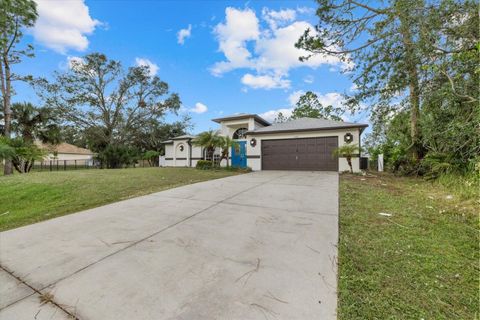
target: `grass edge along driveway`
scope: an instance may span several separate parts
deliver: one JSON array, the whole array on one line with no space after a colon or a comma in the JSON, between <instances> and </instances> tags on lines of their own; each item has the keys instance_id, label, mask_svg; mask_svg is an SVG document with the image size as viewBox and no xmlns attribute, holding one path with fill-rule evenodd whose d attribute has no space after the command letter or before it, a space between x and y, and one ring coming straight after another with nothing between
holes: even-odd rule
<instances>
[{"instance_id":1,"label":"grass edge along driveway","mask_svg":"<svg viewBox=\"0 0 480 320\"><path fill-rule=\"evenodd\" d=\"M403 177L377 173L373 176L362 176L342 175L340 181L340 216L339 263L339 300L338 319L479 319L479 244L480 240L478 227L479 197L467 199L439 185L419 178Z\"/></svg>"},{"instance_id":2,"label":"grass edge along driveway","mask_svg":"<svg viewBox=\"0 0 480 320\"><path fill-rule=\"evenodd\" d=\"M30 224L126 199L198 182L230 176L239 173L225 170L198 170L191 168L133 168L129 169L116 169L104 170L96 169L88 170L48 172L33 172L28 174L8 176L0 176L0 231L6 230Z\"/></svg>"}]
</instances>

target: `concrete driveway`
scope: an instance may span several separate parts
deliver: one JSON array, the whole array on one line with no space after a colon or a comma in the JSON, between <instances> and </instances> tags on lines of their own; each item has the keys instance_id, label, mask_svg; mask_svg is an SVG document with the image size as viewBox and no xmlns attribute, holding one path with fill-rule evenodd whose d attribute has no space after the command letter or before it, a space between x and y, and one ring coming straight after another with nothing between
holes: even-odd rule
<instances>
[{"instance_id":1,"label":"concrete driveway","mask_svg":"<svg viewBox=\"0 0 480 320\"><path fill-rule=\"evenodd\" d=\"M336 265L338 229L338 177L337 173L264 171L194 184L128 200L0 233L0 319L51 319L71 319L72 315L82 320L165 319L336 319Z\"/></svg>"}]
</instances>

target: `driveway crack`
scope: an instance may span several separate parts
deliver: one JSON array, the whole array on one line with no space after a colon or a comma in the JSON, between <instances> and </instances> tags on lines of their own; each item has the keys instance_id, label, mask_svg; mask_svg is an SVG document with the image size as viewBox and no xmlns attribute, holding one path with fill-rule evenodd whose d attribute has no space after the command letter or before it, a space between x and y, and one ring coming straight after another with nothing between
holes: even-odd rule
<instances>
[{"instance_id":1,"label":"driveway crack","mask_svg":"<svg viewBox=\"0 0 480 320\"><path fill-rule=\"evenodd\" d=\"M31 289L31 290L35 292L23 298L13 302L1 309L2 310L18 302L31 296L35 293L39 295L40 305L43 305L49 303L56 307L65 313L69 318L77 320L81 320L76 315L67 310L65 305L59 303L54 299L54 295L50 293L43 293L18 276L3 266L0 265L0 269L4 271L24 285ZM38 311L36 317L40 311Z\"/></svg>"}]
</instances>

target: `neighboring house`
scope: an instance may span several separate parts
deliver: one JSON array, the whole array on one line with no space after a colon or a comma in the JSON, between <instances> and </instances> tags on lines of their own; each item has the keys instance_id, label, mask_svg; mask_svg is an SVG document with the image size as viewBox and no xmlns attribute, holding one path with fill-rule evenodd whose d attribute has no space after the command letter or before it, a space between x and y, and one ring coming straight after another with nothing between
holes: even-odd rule
<instances>
[{"instance_id":1,"label":"neighboring house","mask_svg":"<svg viewBox=\"0 0 480 320\"><path fill-rule=\"evenodd\" d=\"M214 119L212 120L220 124L219 134L233 138L237 141L237 145L230 150L231 165L239 167L249 167L255 170L294 170L345 171L350 169L345 158L338 158L333 155L335 149L347 143L354 144L360 146L360 139L362 131L369 125L310 118L303 118L272 124L255 114L237 114L230 116ZM185 135L176 137L164 142L165 146L165 166L179 166L194 167L198 160L205 159L205 150L191 143L195 136ZM352 159L353 170L357 172L360 170L358 157ZM219 155L220 149L215 153Z\"/></svg>"},{"instance_id":2,"label":"neighboring house","mask_svg":"<svg viewBox=\"0 0 480 320\"><path fill-rule=\"evenodd\" d=\"M93 163L94 154L91 150L75 146L71 144L65 143L61 143L56 145L46 144L37 141L36 144L41 148L47 151L48 153L44 160L44 161L57 160L62 161L66 160L71 162L76 160L79 164L84 163Z\"/></svg>"}]
</instances>

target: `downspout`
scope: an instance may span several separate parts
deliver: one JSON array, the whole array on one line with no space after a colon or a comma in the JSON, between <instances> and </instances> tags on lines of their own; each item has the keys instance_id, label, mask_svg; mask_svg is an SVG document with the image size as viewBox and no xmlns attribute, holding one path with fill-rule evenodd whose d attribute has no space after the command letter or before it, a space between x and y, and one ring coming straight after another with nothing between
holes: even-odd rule
<instances>
[{"instance_id":1,"label":"downspout","mask_svg":"<svg viewBox=\"0 0 480 320\"><path fill-rule=\"evenodd\" d=\"M192 148L191 139L190 139L186 141L188 142L187 143L189 147L189 167L192 167Z\"/></svg>"},{"instance_id":2,"label":"downspout","mask_svg":"<svg viewBox=\"0 0 480 320\"><path fill-rule=\"evenodd\" d=\"M363 131L363 129L359 129L359 143L358 141L359 147L359 158L361 158L362 151L361 150L361 135Z\"/></svg>"}]
</instances>

